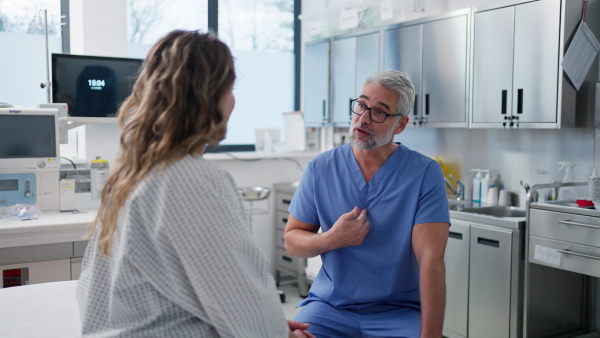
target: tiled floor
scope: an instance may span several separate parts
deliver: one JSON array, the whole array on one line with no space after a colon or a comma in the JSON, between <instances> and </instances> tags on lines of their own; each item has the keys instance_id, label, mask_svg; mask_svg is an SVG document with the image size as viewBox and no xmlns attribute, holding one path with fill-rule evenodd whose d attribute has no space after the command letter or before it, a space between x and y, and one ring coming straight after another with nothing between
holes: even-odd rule
<instances>
[{"instance_id":1,"label":"tiled floor","mask_svg":"<svg viewBox=\"0 0 600 338\"><path fill-rule=\"evenodd\" d=\"M298 288L294 285L286 285L278 287L277 289L285 292L286 299L285 303L282 303L283 308L287 319L293 319L300 309L295 308L296 304L301 301L302 298L299 295Z\"/></svg>"}]
</instances>

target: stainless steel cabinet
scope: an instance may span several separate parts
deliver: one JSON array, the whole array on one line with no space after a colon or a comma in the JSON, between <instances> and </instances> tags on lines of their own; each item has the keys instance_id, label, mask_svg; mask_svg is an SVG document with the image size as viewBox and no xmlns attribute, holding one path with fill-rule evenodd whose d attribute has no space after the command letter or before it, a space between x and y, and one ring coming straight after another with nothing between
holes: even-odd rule
<instances>
[{"instance_id":1,"label":"stainless steel cabinet","mask_svg":"<svg viewBox=\"0 0 600 338\"><path fill-rule=\"evenodd\" d=\"M562 61L581 18L582 0L538 0L496 8L491 5L474 8L473 21L473 47L472 108L470 128L548 128L583 127L588 125L590 107L594 105L593 90L588 90L597 80L598 64L594 62L580 90L576 90L562 69ZM586 15L600 15L600 4L591 2ZM600 32L600 25L595 20L589 27L597 37Z\"/></svg>"},{"instance_id":2,"label":"stainless steel cabinet","mask_svg":"<svg viewBox=\"0 0 600 338\"><path fill-rule=\"evenodd\" d=\"M516 127L526 123L556 123L559 55L560 0L544 0L487 11L474 13L473 96L473 123L494 123L507 127Z\"/></svg>"},{"instance_id":3,"label":"stainless steel cabinet","mask_svg":"<svg viewBox=\"0 0 600 338\"><path fill-rule=\"evenodd\" d=\"M371 73L380 69L379 65L380 59L380 36L379 32L367 32L357 36L344 36L336 37L333 42L333 56L332 109L333 115L332 122L337 126L349 126L351 121L350 100L356 98L360 91L362 83Z\"/></svg>"},{"instance_id":4,"label":"stainless steel cabinet","mask_svg":"<svg viewBox=\"0 0 600 338\"><path fill-rule=\"evenodd\" d=\"M411 125L415 126L422 125L424 121L421 116L422 106L420 101L422 85L421 73L422 69L422 35L423 25L419 24L410 26L394 28L386 30L384 34L384 68L399 70L405 73L412 81L415 91L415 105L410 113L411 121Z\"/></svg>"},{"instance_id":5,"label":"stainless steel cabinet","mask_svg":"<svg viewBox=\"0 0 600 338\"><path fill-rule=\"evenodd\" d=\"M472 224L470 241L471 245L469 281L469 337L516 337L516 330L512 336L510 332L511 324L511 277L515 274L512 270L513 264L511 259L512 253L513 232L489 228Z\"/></svg>"},{"instance_id":6,"label":"stainless steel cabinet","mask_svg":"<svg viewBox=\"0 0 600 338\"><path fill-rule=\"evenodd\" d=\"M329 54L330 44L329 40L320 40L315 42L307 43L305 47L305 56L304 103L304 119L306 127L316 127L324 125L328 122L329 89Z\"/></svg>"},{"instance_id":7,"label":"stainless steel cabinet","mask_svg":"<svg viewBox=\"0 0 600 338\"><path fill-rule=\"evenodd\" d=\"M292 256L285 249L285 245L283 235L289 217L288 209L296 189L292 184L286 183L274 184L276 199L276 244L275 242L276 250L276 280L278 285L293 284L298 283L299 295L306 298L308 294L309 283L306 279L304 268L305 269L307 260L304 258Z\"/></svg>"},{"instance_id":8,"label":"stainless steel cabinet","mask_svg":"<svg viewBox=\"0 0 600 338\"><path fill-rule=\"evenodd\" d=\"M397 69L407 74L411 79L415 88L416 100L415 105L411 114L412 126L444 127L467 127L468 99L467 85L468 73L468 28L470 15L468 10L461 10L448 13L441 16L397 24L384 29L384 62L386 69Z\"/></svg>"},{"instance_id":9,"label":"stainless steel cabinet","mask_svg":"<svg viewBox=\"0 0 600 338\"><path fill-rule=\"evenodd\" d=\"M470 227L468 223L453 220L445 253L446 269L446 286L447 290L446 299L446 309L444 319L444 336L449 337L467 337L468 325L469 278L470 235Z\"/></svg>"},{"instance_id":10,"label":"stainless steel cabinet","mask_svg":"<svg viewBox=\"0 0 600 338\"><path fill-rule=\"evenodd\" d=\"M523 269L524 265L523 254L523 238L521 229L524 225L524 221L506 221L507 226L485 225L482 220L475 222L469 219L459 220L453 218L445 254L447 294L443 333L445 337L455 338L466 337L520 337L522 326ZM496 222L504 223L502 219L495 218ZM455 217L460 214L455 214L450 217Z\"/></svg>"}]
</instances>

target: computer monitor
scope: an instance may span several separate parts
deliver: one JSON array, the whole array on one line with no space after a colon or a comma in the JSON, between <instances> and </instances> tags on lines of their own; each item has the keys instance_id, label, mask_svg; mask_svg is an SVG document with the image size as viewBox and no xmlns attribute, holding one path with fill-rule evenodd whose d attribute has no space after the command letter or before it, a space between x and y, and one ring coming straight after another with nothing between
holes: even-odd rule
<instances>
[{"instance_id":1,"label":"computer monitor","mask_svg":"<svg viewBox=\"0 0 600 338\"><path fill-rule=\"evenodd\" d=\"M58 115L58 109L26 108L0 108L0 170L53 170L57 170L60 166L60 149Z\"/></svg>"},{"instance_id":2,"label":"computer monitor","mask_svg":"<svg viewBox=\"0 0 600 338\"><path fill-rule=\"evenodd\" d=\"M129 96L144 59L91 56L67 54L52 54L52 100L56 103L68 103L69 116L80 117L115 117L122 102Z\"/></svg>"}]
</instances>

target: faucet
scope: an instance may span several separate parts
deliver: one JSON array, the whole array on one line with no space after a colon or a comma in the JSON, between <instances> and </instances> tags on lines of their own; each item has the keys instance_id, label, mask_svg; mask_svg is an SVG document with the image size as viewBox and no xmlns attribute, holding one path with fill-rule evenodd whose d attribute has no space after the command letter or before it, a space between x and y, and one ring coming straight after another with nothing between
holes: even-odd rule
<instances>
[{"instance_id":1,"label":"faucet","mask_svg":"<svg viewBox=\"0 0 600 338\"><path fill-rule=\"evenodd\" d=\"M450 173L449 177L456 182L457 186L456 189L453 187L451 182L445 177L444 177L446 185L452 192L452 193L456 195L456 200L464 200L464 192L465 188L463 182L460 182L462 181L455 179Z\"/></svg>"},{"instance_id":2,"label":"faucet","mask_svg":"<svg viewBox=\"0 0 600 338\"><path fill-rule=\"evenodd\" d=\"M529 193L531 188L529 185L522 180L520 181L520 185L524 188L528 199L532 202L537 202L539 198L539 195L537 191L534 191L533 194L531 194Z\"/></svg>"}]
</instances>

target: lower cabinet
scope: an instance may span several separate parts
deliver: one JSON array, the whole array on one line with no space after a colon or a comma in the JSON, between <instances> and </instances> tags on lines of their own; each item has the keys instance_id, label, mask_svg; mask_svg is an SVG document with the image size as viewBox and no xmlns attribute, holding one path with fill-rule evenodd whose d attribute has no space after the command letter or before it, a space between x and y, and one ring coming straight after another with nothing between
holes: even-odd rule
<instances>
[{"instance_id":1,"label":"lower cabinet","mask_svg":"<svg viewBox=\"0 0 600 338\"><path fill-rule=\"evenodd\" d=\"M85 251L88 241L57 243L4 248L0 249L0 274L2 278L0 282L0 289L4 288L17 286L79 279L81 268L81 261Z\"/></svg>"},{"instance_id":2,"label":"lower cabinet","mask_svg":"<svg viewBox=\"0 0 600 338\"><path fill-rule=\"evenodd\" d=\"M523 256L522 234L520 230L456 220L452 220L446 253L446 272L447 294L444 328L444 336L451 337L496 338L520 337L522 328Z\"/></svg>"}]
</instances>

